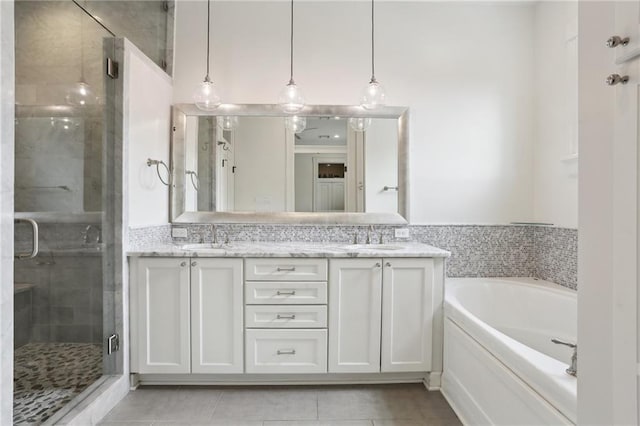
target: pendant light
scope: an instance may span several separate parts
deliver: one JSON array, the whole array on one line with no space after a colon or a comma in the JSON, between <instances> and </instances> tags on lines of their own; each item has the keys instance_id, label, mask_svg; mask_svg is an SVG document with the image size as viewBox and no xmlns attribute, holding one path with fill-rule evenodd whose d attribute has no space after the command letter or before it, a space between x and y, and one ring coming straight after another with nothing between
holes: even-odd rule
<instances>
[{"instance_id":1,"label":"pendant light","mask_svg":"<svg viewBox=\"0 0 640 426\"><path fill-rule=\"evenodd\" d=\"M203 82L199 84L193 96L193 100L198 108L204 111L213 111L220 105L221 101L213 82L210 79L209 73L210 69L210 16L211 0L207 0L207 37L206 70L206 74Z\"/></svg>"},{"instance_id":2,"label":"pendant light","mask_svg":"<svg viewBox=\"0 0 640 426\"><path fill-rule=\"evenodd\" d=\"M371 0L371 69L372 73L370 81L361 93L360 104L363 108L371 110L384 106L386 97L385 90L376 79L375 74L375 42L374 38L375 20L374 0Z\"/></svg>"},{"instance_id":3,"label":"pendant light","mask_svg":"<svg viewBox=\"0 0 640 426\"><path fill-rule=\"evenodd\" d=\"M291 0L290 23L290 78L288 83L279 94L278 102L284 112L291 114L295 114L303 109L305 105L304 97L299 87L295 83L293 76L293 58L294 36L294 9L293 0Z\"/></svg>"},{"instance_id":4,"label":"pendant light","mask_svg":"<svg viewBox=\"0 0 640 426\"><path fill-rule=\"evenodd\" d=\"M296 134L301 133L305 130L306 126L306 117L294 115L295 116L290 116L285 118L285 127L290 131Z\"/></svg>"},{"instance_id":5,"label":"pendant light","mask_svg":"<svg viewBox=\"0 0 640 426\"><path fill-rule=\"evenodd\" d=\"M218 123L222 129L226 131L230 131L236 129L238 125L239 121L239 120L237 116L219 116L217 117Z\"/></svg>"},{"instance_id":6,"label":"pendant light","mask_svg":"<svg viewBox=\"0 0 640 426\"><path fill-rule=\"evenodd\" d=\"M349 124L352 129L357 132L363 132L367 130L371 124L372 121L371 118L365 117L351 117L349 120Z\"/></svg>"},{"instance_id":7,"label":"pendant light","mask_svg":"<svg viewBox=\"0 0 640 426\"><path fill-rule=\"evenodd\" d=\"M65 99L68 104L82 107L87 105L96 103L97 99L92 90L89 84L86 83L84 73L84 37L83 20L84 16L80 16L80 79L66 94Z\"/></svg>"}]
</instances>

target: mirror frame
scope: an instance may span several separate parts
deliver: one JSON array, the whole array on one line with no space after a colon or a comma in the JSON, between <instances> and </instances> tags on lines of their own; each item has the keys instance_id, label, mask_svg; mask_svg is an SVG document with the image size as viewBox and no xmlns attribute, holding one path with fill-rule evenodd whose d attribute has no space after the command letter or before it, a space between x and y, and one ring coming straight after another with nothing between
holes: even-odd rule
<instances>
[{"instance_id":1,"label":"mirror frame","mask_svg":"<svg viewBox=\"0 0 640 426\"><path fill-rule=\"evenodd\" d=\"M172 179L170 187L170 218L172 223L259 223L282 224L386 224L393 225L407 224L409 220L409 129L410 116L408 107L388 106L370 111L359 106L307 105L297 116L334 116L398 119L398 213L312 212L229 212L185 211L184 190L178 192L178 187L184 187L186 180L184 176L184 164L179 164L176 160L177 156L184 156L184 146L187 116L222 116L220 115L283 117L288 114L283 113L279 105L271 104L223 104L213 112L202 111L193 104L175 104L172 108L172 118L170 160L170 166Z\"/></svg>"}]
</instances>

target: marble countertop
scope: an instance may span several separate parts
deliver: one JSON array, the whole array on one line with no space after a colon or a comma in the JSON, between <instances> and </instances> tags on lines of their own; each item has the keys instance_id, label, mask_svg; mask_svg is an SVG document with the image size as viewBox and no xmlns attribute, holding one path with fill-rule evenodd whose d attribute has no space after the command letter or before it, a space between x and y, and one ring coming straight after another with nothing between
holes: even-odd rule
<instances>
[{"instance_id":1,"label":"marble countertop","mask_svg":"<svg viewBox=\"0 0 640 426\"><path fill-rule=\"evenodd\" d=\"M312 242L235 242L228 245L177 244L155 245L148 247L141 247L128 251L128 256L183 257L310 257L349 258L360 257L364 258L379 257L389 258L434 257L450 257L450 252L426 244L401 242L382 244L359 244ZM206 246L206 248L189 249L188 246Z\"/></svg>"}]
</instances>

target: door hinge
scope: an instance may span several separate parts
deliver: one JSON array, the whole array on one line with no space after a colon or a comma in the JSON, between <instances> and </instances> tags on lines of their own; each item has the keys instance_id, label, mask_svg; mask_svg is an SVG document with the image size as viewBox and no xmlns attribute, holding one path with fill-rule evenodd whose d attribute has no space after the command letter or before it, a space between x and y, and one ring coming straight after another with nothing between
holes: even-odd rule
<instances>
[{"instance_id":1,"label":"door hinge","mask_svg":"<svg viewBox=\"0 0 640 426\"><path fill-rule=\"evenodd\" d=\"M233 166L232 169L232 173L235 173L236 167L237 166Z\"/></svg>"},{"instance_id":2,"label":"door hinge","mask_svg":"<svg viewBox=\"0 0 640 426\"><path fill-rule=\"evenodd\" d=\"M107 342L107 354L111 354L115 352L119 351L120 347L119 338L119 334L115 333L108 337Z\"/></svg>"},{"instance_id":3,"label":"door hinge","mask_svg":"<svg viewBox=\"0 0 640 426\"><path fill-rule=\"evenodd\" d=\"M118 70L119 66L118 62L117 62L111 58L107 58L106 72L107 76L108 76L113 79L117 79L118 77Z\"/></svg>"},{"instance_id":4,"label":"door hinge","mask_svg":"<svg viewBox=\"0 0 640 426\"><path fill-rule=\"evenodd\" d=\"M162 7L163 11L168 12L169 10L169 2L167 1L163 1L162 3Z\"/></svg>"}]
</instances>

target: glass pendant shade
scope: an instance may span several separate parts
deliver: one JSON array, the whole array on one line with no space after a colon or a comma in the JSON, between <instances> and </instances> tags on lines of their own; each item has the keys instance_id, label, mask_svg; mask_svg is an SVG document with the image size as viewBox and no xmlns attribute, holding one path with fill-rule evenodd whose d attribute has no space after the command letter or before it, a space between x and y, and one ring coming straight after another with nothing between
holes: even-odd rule
<instances>
[{"instance_id":1,"label":"glass pendant shade","mask_svg":"<svg viewBox=\"0 0 640 426\"><path fill-rule=\"evenodd\" d=\"M96 103L97 99L92 91L90 86L84 81L80 81L73 86L67 93L65 98L67 103L71 105L79 106L83 106L92 104Z\"/></svg>"},{"instance_id":2,"label":"glass pendant shade","mask_svg":"<svg viewBox=\"0 0 640 426\"><path fill-rule=\"evenodd\" d=\"M280 93L278 100L278 102L282 109L285 113L294 114L301 111L305 105L305 100L301 90L292 80L283 89Z\"/></svg>"},{"instance_id":3,"label":"glass pendant shade","mask_svg":"<svg viewBox=\"0 0 640 426\"><path fill-rule=\"evenodd\" d=\"M285 117L285 127L289 130L295 133L300 133L304 131L306 127L306 117L298 116Z\"/></svg>"},{"instance_id":4,"label":"glass pendant shade","mask_svg":"<svg viewBox=\"0 0 640 426\"><path fill-rule=\"evenodd\" d=\"M370 126L371 124L371 118L365 117L353 117L349 119L349 124L352 129L357 132L363 132L367 130Z\"/></svg>"},{"instance_id":5,"label":"glass pendant shade","mask_svg":"<svg viewBox=\"0 0 640 426\"><path fill-rule=\"evenodd\" d=\"M373 110L382 107L386 104L386 94L384 89L382 85L374 79L372 79L367 86L363 89L361 97L361 106L366 109Z\"/></svg>"},{"instance_id":6,"label":"glass pendant shade","mask_svg":"<svg viewBox=\"0 0 640 426\"><path fill-rule=\"evenodd\" d=\"M199 84L193 96L194 102L198 108L204 111L213 111L222 103L216 89L215 85L207 77L203 82Z\"/></svg>"},{"instance_id":7,"label":"glass pendant shade","mask_svg":"<svg viewBox=\"0 0 640 426\"><path fill-rule=\"evenodd\" d=\"M239 120L237 116L220 116L216 119L218 120L218 124L222 127L222 129L226 131L230 131L238 127Z\"/></svg>"}]
</instances>

